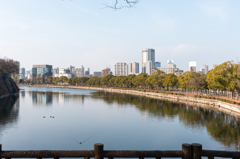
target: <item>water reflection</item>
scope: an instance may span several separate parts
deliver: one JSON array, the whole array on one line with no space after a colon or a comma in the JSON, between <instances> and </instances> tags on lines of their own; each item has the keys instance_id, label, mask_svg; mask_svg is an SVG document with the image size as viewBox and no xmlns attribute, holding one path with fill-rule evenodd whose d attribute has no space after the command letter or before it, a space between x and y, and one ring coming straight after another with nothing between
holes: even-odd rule
<instances>
[{"instance_id":1,"label":"water reflection","mask_svg":"<svg viewBox=\"0 0 240 159\"><path fill-rule=\"evenodd\" d=\"M154 99L147 98L145 97L128 95L102 92L96 92L90 97L97 100L100 99L104 100L108 104L117 103L117 107L118 106L122 107L130 104L133 105L140 111L144 114L147 112L148 115L158 119L158 121L166 118L171 119L178 117L179 121L187 128L192 129L197 129L206 128L209 134L213 139L226 147L230 149L237 149L240 142L240 124L239 119L229 115L221 112L203 108L197 107L188 106L181 104L173 103L173 102Z\"/></svg>"},{"instance_id":2,"label":"water reflection","mask_svg":"<svg viewBox=\"0 0 240 159\"><path fill-rule=\"evenodd\" d=\"M78 94L70 91L66 92L60 91L61 92L47 91L36 91L20 91L20 99L22 99L21 104L26 113L36 113L37 118L33 121L42 125L53 124L54 126L67 127L71 130L80 125L82 134L85 130L94 131L93 127L97 127L102 124L94 125L98 122L93 117L97 115L91 112L98 108L91 109L85 109L86 107L82 107L80 110L78 106L74 110L71 106L74 104L83 106L86 101L88 108L90 103L98 104L101 108L106 106L110 108L113 107L122 108L122 110L126 110L128 108L134 108L134 111L151 121L156 122L161 128L156 127L156 131L160 131L165 128L160 121L176 121L176 118L184 128L191 131L197 131L206 130L209 136L215 141L229 149L237 149L240 141L240 123L238 119L234 117L218 111L197 107L187 106L184 104L173 103L173 102L147 98L145 97L121 94L102 92L93 92L84 94ZM11 97L11 98L0 99L0 136L5 127L18 122L19 102L18 98ZM53 120L48 120L48 118L43 119L41 115L37 116L40 112L44 115L46 114L45 107L34 107L36 111L28 112L28 111L32 104L27 107L27 101L31 100L34 105L43 105L52 106L49 114L51 115L56 112L61 108L64 112L58 114L59 116ZM106 123L107 128L111 127L116 133L120 131L114 125L122 123L118 121L126 116L119 116L115 120L112 115L110 123ZM100 112L102 113L101 117L106 118L110 115L105 112ZM26 118L24 124L30 119ZM73 119L71 124L69 119ZM73 112L69 111L69 107ZM132 125L129 126L129 130L132 126ZM67 115L63 113L68 112ZM63 106L59 107L58 104ZM114 134L115 136L120 134ZM55 105L57 106L53 109ZM88 116L91 118L86 118ZM136 126L135 128L140 128ZM39 130L34 133L37 133ZM67 109L63 109L67 107Z\"/></svg>"},{"instance_id":3,"label":"water reflection","mask_svg":"<svg viewBox=\"0 0 240 159\"><path fill-rule=\"evenodd\" d=\"M17 123L18 119L19 111L19 98L15 96L11 96L6 98L0 99L0 135L1 135L3 130L5 130L5 127L11 124Z\"/></svg>"},{"instance_id":4,"label":"water reflection","mask_svg":"<svg viewBox=\"0 0 240 159\"><path fill-rule=\"evenodd\" d=\"M57 102L58 103L62 104L67 103L71 101L81 103L83 105L84 103L84 99L85 95L79 95L71 94L64 92L45 92L33 91L29 91L29 96L32 96L32 100L33 104L38 105L46 105L51 106L53 104L53 100Z\"/></svg>"},{"instance_id":5,"label":"water reflection","mask_svg":"<svg viewBox=\"0 0 240 159\"><path fill-rule=\"evenodd\" d=\"M33 104L37 104L50 105L52 104L52 99L53 97L52 92L41 92L33 91L31 92L32 96L32 100Z\"/></svg>"}]
</instances>

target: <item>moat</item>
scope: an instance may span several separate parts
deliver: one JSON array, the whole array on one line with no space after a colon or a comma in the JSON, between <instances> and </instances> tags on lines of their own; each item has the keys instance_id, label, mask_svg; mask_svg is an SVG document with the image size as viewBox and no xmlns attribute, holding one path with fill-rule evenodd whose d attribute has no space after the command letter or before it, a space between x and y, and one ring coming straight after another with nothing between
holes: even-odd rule
<instances>
[{"instance_id":1,"label":"moat","mask_svg":"<svg viewBox=\"0 0 240 159\"><path fill-rule=\"evenodd\" d=\"M0 100L0 142L3 146L3 150L40 150L44 149L59 150L84 150L93 149L93 143L104 143L104 149L113 150L172 150L181 149L181 143L201 143L205 149L226 150L238 150L238 146L240 141L240 124L239 119L221 112L180 104L150 98L131 95L101 92L90 90L59 88L33 87L20 87L21 90L18 98L11 97ZM83 142L79 145L77 142Z\"/></svg>"}]
</instances>

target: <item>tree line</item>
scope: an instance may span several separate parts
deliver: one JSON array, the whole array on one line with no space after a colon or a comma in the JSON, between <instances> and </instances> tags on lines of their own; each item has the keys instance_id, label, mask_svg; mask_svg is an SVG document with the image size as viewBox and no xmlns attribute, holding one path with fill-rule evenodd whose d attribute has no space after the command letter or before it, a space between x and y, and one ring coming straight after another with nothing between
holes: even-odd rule
<instances>
[{"instance_id":1,"label":"tree line","mask_svg":"<svg viewBox=\"0 0 240 159\"><path fill-rule=\"evenodd\" d=\"M196 92L203 91L211 90L216 91L226 91L235 92L235 90L238 95L240 92L240 63L237 64L232 61L227 61L217 66L211 70L206 74L198 72L190 72L188 71L179 76L177 76L171 73L167 74L161 71L157 71L151 75L145 74L147 73L142 73L138 75L118 76L114 76L110 74L103 77L99 77L95 76L90 78L86 77L78 77L67 79L68 78L63 76L59 78L55 77L39 78L37 79L38 83L51 83L55 84L62 83L67 83L70 85L93 86L115 87L130 88L152 89L159 90L179 89L184 90L195 90Z\"/></svg>"}]
</instances>

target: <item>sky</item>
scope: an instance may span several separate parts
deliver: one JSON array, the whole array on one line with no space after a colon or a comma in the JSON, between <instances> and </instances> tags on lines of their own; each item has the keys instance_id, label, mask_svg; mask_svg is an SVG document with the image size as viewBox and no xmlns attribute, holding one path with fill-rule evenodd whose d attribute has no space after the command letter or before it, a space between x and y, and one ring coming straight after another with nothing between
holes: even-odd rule
<instances>
[{"instance_id":1,"label":"sky","mask_svg":"<svg viewBox=\"0 0 240 159\"><path fill-rule=\"evenodd\" d=\"M52 67L66 68L72 65L80 68L82 64L85 68L90 68L91 73L109 67L114 71L114 64L118 62L139 62L141 68L141 50L147 48L151 48L155 49L155 60L160 61L162 66L167 66L167 60L172 58L177 67L187 72L189 61L193 60L197 60L197 70L199 70L201 65L205 64L209 65L209 69L213 68L213 64L219 64L231 60L237 62L240 57L240 0L142 0L134 8L117 10L106 8L104 4L112 4L115 0L4 0L0 0L0 54L1 58L6 57L20 61L21 66L29 70L36 64L49 64L54 66Z\"/></svg>"}]
</instances>

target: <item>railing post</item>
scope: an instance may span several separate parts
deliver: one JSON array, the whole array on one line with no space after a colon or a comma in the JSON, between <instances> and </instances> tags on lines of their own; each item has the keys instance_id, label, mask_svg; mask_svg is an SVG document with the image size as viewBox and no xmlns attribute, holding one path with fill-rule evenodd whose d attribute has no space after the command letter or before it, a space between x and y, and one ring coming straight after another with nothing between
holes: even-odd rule
<instances>
[{"instance_id":1,"label":"railing post","mask_svg":"<svg viewBox=\"0 0 240 159\"><path fill-rule=\"evenodd\" d=\"M96 143L95 145L94 143L94 149L95 155L94 159L103 159L103 149L104 145L100 143Z\"/></svg>"},{"instance_id":2,"label":"railing post","mask_svg":"<svg viewBox=\"0 0 240 159\"><path fill-rule=\"evenodd\" d=\"M193 154L193 159L201 159L202 145L197 143L193 143L192 146L192 148L193 152L192 150Z\"/></svg>"},{"instance_id":3,"label":"railing post","mask_svg":"<svg viewBox=\"0 0 240 159\"><path fill-rule=\"evenodd\" d=\"M192 159L192 146L189 144L185 143L183 144L182 145L182 150L184 154L184 157L181 159Z\"/></svg>"},{"instance_id":4,"label":"railing post","mask_svg":"<svg viewBox=\"0 0 240 159\"><path fill-rule=\"evenodd\" d=\"M2 150L2 145L0 143L0 153ZM1 158L0 157L0 159L1 159Z\"/></svg>"}]
</instances>

